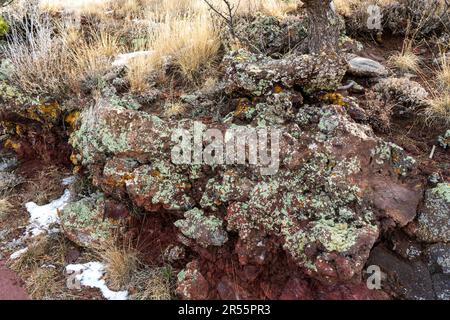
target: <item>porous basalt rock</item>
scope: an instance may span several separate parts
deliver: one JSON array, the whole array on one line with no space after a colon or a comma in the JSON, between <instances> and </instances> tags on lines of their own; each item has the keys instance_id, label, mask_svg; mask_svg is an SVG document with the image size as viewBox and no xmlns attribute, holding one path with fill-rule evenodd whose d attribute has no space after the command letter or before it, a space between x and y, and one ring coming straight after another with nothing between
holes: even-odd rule
<instances>
[{"instance_id":1,"label":"porous basalt rock","mask_svg":"<svg viewBox=\"0 0 450 320\"><path fill-rule=\"evenodd\" d=\"M200 246L193 245L190 241L182 240L201 256L210 257L205 248L221 246L232 233L239 237L235 247L243 267L269 264L275 252L282 250L309 276L328 284L358 281L370 250L380 235L379 219L388 219L403 226L415 217L414 203L420 201L421 187L411 176L415 162L398 146L384 142L375 136L369 127L354 123L341 106L305 106L299 110L281 114L273 111L286 93L273 93L264 104L265 108L256 108L252 125L257 126L271 125L283 128L280 140L280 169L276 175L262 177L256 165L217 165L213 168L206 165L174 165L170 158L170 151L175 144L170 137L172 128L180 127L189 130L193 120L166 120L141 112L110 105L103 99L94 111L85 111L81 116L80 128L72 136L71 140L81 160L91 171L100 188L108 190L117 182L136 204L150 212L185 213L185 219L175 222L182 233ZM389 185L403 201L379 200L382 189L378 185ZM215 127L223 131L235 124L203 123L204 127ZM88 115L97 119L92 127ZM229 235L221 229L222 225L227 228Z\"/></svg>"},{"instance_id":2,"label":"porous basalt rock","mask_svg":"<svg viewBox=\"0 0 450 320\"><path fill-rule=\"evenodd\" d=\"M263 96L272 90L277 83L289 88L296 86L302 87L305 93L312 93L321 90L333 90L339 87L348 67L345 60L332 53L328 54L308 55L290 55L281 59L274 59L268 58L262 55L254 54L244 50L238 50L231 53L224 58L224 63L226 70L225 80L227 92L244 92L256 96Z\"/></svg>"},{"instance_id":3,"label":"porous basalt rock","mask_svg":"<svg viewBox=\"0 0 450 320\"><path fill-rule=\"evenodd\" d=\"M186 237L197 240L195 241L205 247L210 246L221 246L228 241L228 236L222 226L223 220L220 219L213 216L206 216L202 210L196 208L188 211L184 214L185 220L179 220L174 223Z\"/></svg>"},{"instance_id":4,"label":"porous basalt rock","mask_svg":"<svg viewBox=\"0 0 450 320\"><path fill-rule=\"evenodd\" d=\"M243 40L250 50L254 50L257 52L261 52L269 56L283 54L295 47L306 38L307 34L304 18L300 17L285 18L280 21L277 17L271 16L266 16L258 13L250 22L244 21L238 24L236 31L238 38Z\"/></svg>"},{"instance_id":5,"label":"porous basalt rock","mask_svg":"<svg viewBox=\"0 0 450 320\"><path fill-rule=\"evenodd\" d=\"M419 83L405 78L398 78L392 77L390 78L383 79L373 87L373 90L381 94L385 99L394 103L394 107L393 112L398 115L404 115L409 116L413 114L418 108L422 108L428 106L428 100L429 94Z\"/></svg>"},{"instance_id":6,"label":"porous basalt rock","mask_svg":"<svg viewBox=\"0 0 450 320\"><path fill-rule=\"evenodd\" d=\"M102 245L111 239L114 231L118 226L117 220L112 218L108 217L108 211L112 211L112 204L105 201L104 194L94 194L88 198L84 198L80 200L67 204L59 213L62 228L69 239L79 245L85 247L93 247ZM123 207L121 210L125 210Z\"/></svg>"},{"instance_id":7,"label":"porous basalt rock","mask_svg":"<svg viewBox=\"0 0 450 320\"><path fill-rule=\"evenodd\" d=\"M203 300L208 297L209 285L204 277L199 270L198 261L193 261L188 263L185 269L179 272L177 276L177 286L176 290L180 297L187 300Z\"/></svg>"},{"instance_id":8,"label":"porous basalt rock","mask_svg":"<svg viewBox=\"0 0 450 320\"><path fill-rule=\"evenodd\" d=\"M450 183L440 183L434 189L427 190L424 202L424 207L421 209L417 219L417 229L415 233L420 240L427 242L450 242L450 223L448 217L450 210Z\"/></svg>"}]
</instances>

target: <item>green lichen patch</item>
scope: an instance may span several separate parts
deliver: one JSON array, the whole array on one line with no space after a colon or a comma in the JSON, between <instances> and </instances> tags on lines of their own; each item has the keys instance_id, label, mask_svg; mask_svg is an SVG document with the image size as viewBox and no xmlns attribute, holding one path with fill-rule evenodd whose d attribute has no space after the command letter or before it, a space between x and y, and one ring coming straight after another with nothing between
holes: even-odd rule
<instances>
[{"instance_id":1,"label":"green lichen patch","mask_svg":"<svg viewBox=\"0 0 450 320\"><path fill-rule=\"evenodd\" d=\"M175 224L186 237L196 240L199 244L205 247L210 246L221 246L228 241L228 236L226 232L223 228L223 221L217 217L211 216L205 216L203 211L195 208L184 214L185 219L176 221Z\"/></svg>"}]
</instances>

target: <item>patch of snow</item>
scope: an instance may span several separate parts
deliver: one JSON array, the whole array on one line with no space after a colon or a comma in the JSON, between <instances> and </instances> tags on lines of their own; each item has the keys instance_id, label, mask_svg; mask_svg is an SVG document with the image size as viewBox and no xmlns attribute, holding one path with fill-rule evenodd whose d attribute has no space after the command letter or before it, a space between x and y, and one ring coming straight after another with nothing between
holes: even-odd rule
<instances>
[{"instance_id":1,"label":"patch of snow","mask_svg":"<svg viewBox=\"0 0 450 320\"><path fill-rule=\"evenodd\" d=\"M117 67L119 67L126 66L132 59L140 57L145 57L149 56L154 53L152 52L154 51L138 51L134 52L123 54L118 55L116 59L113 61L112 66Z\"/></svg>"},{"instance_id":2,"label":"patch of snow","mask_svg":"<svg viewBox=\"0 0 450 320\"><path fill-rule=\"evenodd\" d=\"M98 288L101 292L104 297L109 300L127 300L128 296L128 291L120 291L116 292L109 289L106 284L106 280L102 279L105 272L105 267L102 263L98 262L90 262L85 264L73 264L66 266L66 271L77 274L75 276L78 281L80 281L81 285L93 288Z\"/></svg>"},{"instance_id":3,"label":"patch of snow","mask_svg":"<svg viewBox=\"0 0 450 320\"><path fill-rule=\"evenodd\" d=\"M45 232L56 232L57 229L49 230L50 225L57 223L59 223L58 211L64 208L66 204L68 204L71 195L69 190L65 190L65 191L62 197L46 205L40 206L33 202L30 202L25 205L28 212L29 212L30 216L29 224L26 231L34 237L41 234Z\"/></svg>"},{"instance_id":4,"label":"patch of snow","mask_svg":"<svg viewBox=\"0 0 450 320\"><path fill-rule=\"evenodd\" d=\"M21 249L17 251L10 255L10 259L13 260L15 260L22 256L22 255L28 251L28 247Z\"/></svg>"},{"instance_id":5,"label":"patch of snow","mask_svg":"<svg viewBox=\"0 0 450 320\"><path fill-rule=\"evenodd\" d=\"M62 185L64 186L68 186L74 183L76 178L75 176L71 176L64 178L62 181Z\"/></svg>"}]
</instances>

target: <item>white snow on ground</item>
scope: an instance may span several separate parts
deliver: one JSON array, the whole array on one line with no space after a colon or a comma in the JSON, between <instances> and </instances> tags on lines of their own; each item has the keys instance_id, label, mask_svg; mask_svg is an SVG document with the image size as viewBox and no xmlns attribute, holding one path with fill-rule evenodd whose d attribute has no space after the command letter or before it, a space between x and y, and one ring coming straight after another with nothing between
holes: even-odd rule
<instances>
[{"instance_id":1,"label":"white snow on ground","mask_svg":"<svg viewBox=\"0 0 450 320\"><path fill-rule=\"evenodd\" d=\"M85 264L74 264L66 266L66 271L71 272L76 274L76 279L79 280L81 285L93 288L97 288L100 289L104 297L109 300L127 300L128 296L128 291L120 291L116 292L109 289L106 284L106 280L102 279L105 272L105 267L102 263L98 262L90 262Z\"/></svg>"},{"instance_id":2,"label":"white snow on ground","mask_svg":"<svg viewBox=\"0 0 450 320\"><path fill-rule=\"evenodd\" d=\"M24 248L19 250L10 255L10 259L12 260L16 260L17 259L21 256L28 251L28 247L26 247Z\"/></svg>"},{"instance_id":3,"label":"white snow on ground","mask_svg":"<svg viewBox=\"0 0 450 320\"><path fill-rule=\"evenodd\" d=\"M71 176L67 177L62 180L62 184L63 186L67 186L73 184L75 181L76 177L74 176Z\"/></svg>"},{"instance_id":4,"label":"white snow on ground","mask_svg":"<svg viewBox=\"0 0 450 320\"><path fill-rule=\"evenodd\" d=\"M139 57L146 57L150 56L153 52L154 51L137 51L135 52L134 52L123 54L118 55L116 59L113 61L112 66L117 67L125 66L133 59Z\"/></svg>"},{"instance_id":5,"label":"white snow on ground","mask_svg":"<svg viewBox=\"0 0 450 320\"><path fill-rule=\"evenodd\" d=\"M59 228L50 229L50 226L54 224L59 224L58 210L62 209L65 205L69 203L71 194L69 190L65 190L65 191L61 198L57 199L46 205L40 206L33 202L26 203L25 206L30 215L29 223L23 236L17 241L23 244L27 238L33 238L44 233L49 233L60 232ZM28 251L28 246L19 250L10 255L10 259L13 260L17 259ZM63 180L63 185L70 185L73 181L70 177Z\"/></svg>"},{"instance_id":6,"label":"white snow on ground","mask_svg":"<svg viewBox=\"0 0 450 320\"><path fill-rule=\"evenodd\" d=\"M62 209L69 202L71 193L66 189L62 197L44 206L40 206L33 202L30 202L25 205L30 215L29 225L27 227L26 232L34 237L39 235L45 232L52 232L56 230L49 230L49 228L52 224L59 223L58 210Z\"/></svg>"}]
</instances>

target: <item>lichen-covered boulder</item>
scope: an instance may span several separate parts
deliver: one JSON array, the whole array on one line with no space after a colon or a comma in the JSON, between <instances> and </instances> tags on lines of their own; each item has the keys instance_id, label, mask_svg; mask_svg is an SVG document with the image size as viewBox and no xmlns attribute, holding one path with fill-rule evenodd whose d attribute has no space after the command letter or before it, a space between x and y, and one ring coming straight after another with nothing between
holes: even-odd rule
<instances>
[{"instance_id":1,"label":"lichen-covered boulder","mask_svg":"<svg viewBox=\"0 0 450 320\"><path fill-rule=\"evenodd\" d=\"M424 202L424 207L421 209L417 219L417 229L414 234L422 241L427 242L450 242L450 222L449 218L450 208L450 183L440 183L434 189L427 190Z\"/></svg>"},{"instance_id":2,"label":"lichen-covered boulder","mask_svg":"<svg viewBox=\"0 0 450 320\"><path fill-rule=\"evenodd\" d=\"M429 246L426 250L426 254L429 268L431 273L441 273L445 274L450 275L450 244L439 243L435 244Z\"/></svg>"},{"instance_id":3,"label":"lichen-covered boulder","mask_svg":"<svg viewBox=\"0 0 450 320\"><path fill-rule=\"evenodd\" d=\"M209 291L209 287L208 283L204 277L200 272L198 268L199 268L198 261L193 261L188 263L185 269L179 272L177 276L177 286L176 291L179 296L183 299L188 300L205 300L208 296Z\"/></svg>"},{"instance_id":4,"label":"lichen-covered boulder","mask_svg":"<svg viewBox=\"0 0 450 320\"><path fill-rule=\"evenodd\" d=\"M63 209L59 211L59 215L63 231L70 240L83 247L93 247L101 245L111 239L114 231L119 226L116 219L108 217L108 213L113 211L112 206L106 202L103 194L98 193L86 198L67 204Z\"/></svg>"},{"instance_id":5,"label":"lichen-covered boulder","mask_svg":"<svg viewBox=\"0 0 450 320\"><path fill-rule=\"evenodd\" d=\"M383 79L374 86L373 90L381 94L384 99L392 103L394 106L393 112L398 115L411 116L418 108L422 108L428 106L428 102L429 94L420 84L407 78L399 78L391 77L389 78Z\"/></svg>"},{"instance_id":6,"label":"lichen-covered boulder","mask_svg":"<svg viewBox=\"0 0 450 320\"><path fill-rule=\"evenodd\" d=\"M226 232L223 228L223 220L220 219L213 216L206 216L203 211L195 208L184 214L185 219L176 221L175 224L186 237L196 240L199 244L205 247L210 246L222 246L228 240L228 236Z\"/></svg>"},{"instance_id":7,"label":"lichen-covered boulder","mask_svg":"<svg viewBox=\"0 0 450 320\"><path fill-rule=\"evenodd\" d=\"M322 90L333 90L339 87L348 67L346 61L333 54L307 55L290 55L281 59L276 59L268 58L263 55L253 54L244 50L238 50L231 53L224 58L224 63L226 70L225 80L227 92L240 92L250 94L254 96L262 96L274 90L276 84L289 88L296 86L302 87L305 93L311 93Z\"/></svg>"},{"instance_id":8,"label":"lichen-covered boulder","mask_svg":"<svg viewBox=\"0 0 450 320\"><path fill-rule=\"evenodd\" d=\"M174 164L171 159L171 151L178 141L171 141L172 128L182 128L190 132L194 123L192 120L164 120L141 111L131 110L108 104L104 99L95 110L82 112L80 128L72 136L71 140L82 162L91 169L94 180L102 190L111 190L111 185L119 185L121 192L146 211L176 217L184 213L185 219L174 221L180 230L182 243L211 260L207 250L234 246L222 246L232 233L238 237L234 249L243 268L269 265L279 250L283 250L293 262L307 274L325 283L343 283L360 279L362 269L375 242L379 238L381 220L392 226L404 226L415 218L416 208L421 198L421 184L410 175L415 169L415 162L402 148L377 138L369 127L356 124L341 106L305 106L297 110L292 105L290 92L272 93L262 102L255 105L247 126L263 128L269 126L282 128L280 137L279 170L272 175L263 176L258 165L219 164L212 167L205 164ZM227 123L201 122L201 128L215 128L222 132L236 127L232 122L238 118L235 112ZM90 124L90 117L96 118L96 124Z\"/></svg>"},{"instance_id":9,"label":"lichen-covered boulder","mask_svg":"<svg viewBox=\"0 0 450 320\"><path fill-rule=\"evenodd\" d=\"M298 45L301 41L305 39L307 35L305 19L301 17L287 17L281 20L276 17L257 14L251 21L247 22L245 20L238 24L235 32L240 39L248 46L250 50L254 49L269 56L286 53L290 50Z\"/></svg>"}]
</instances>

